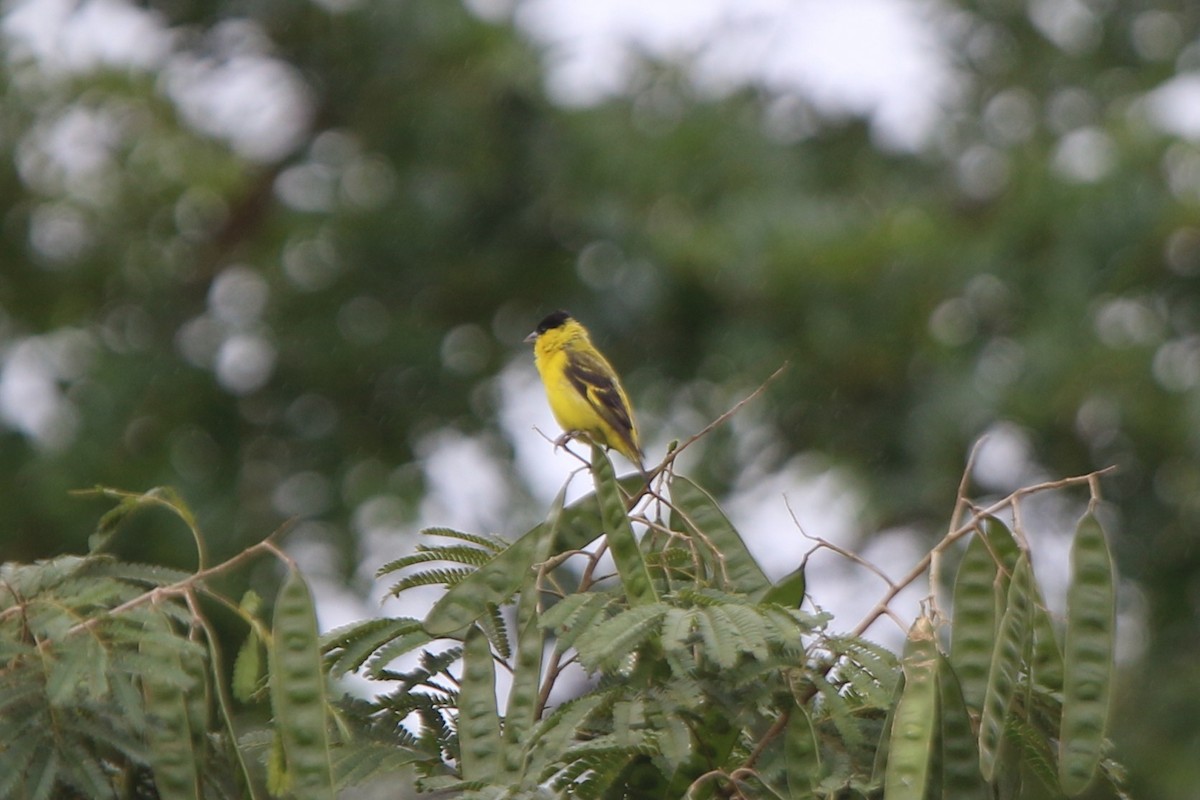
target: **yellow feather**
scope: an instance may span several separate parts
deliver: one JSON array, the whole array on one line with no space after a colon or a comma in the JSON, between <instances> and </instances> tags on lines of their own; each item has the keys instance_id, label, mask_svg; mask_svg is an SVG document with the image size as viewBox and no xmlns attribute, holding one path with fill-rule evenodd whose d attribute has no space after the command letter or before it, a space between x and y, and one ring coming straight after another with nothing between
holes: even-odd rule
<instances>
[{"instance_id":1,"label":"yellow feather","mask_svg":"<svg viewBox=\"0 0 1200 800\"><path fill-rule=\"evenodd\" d=\"M535 364L542 379L554 418L566 433L580 435L595 443L618 451L642 469L642 457L639 437L631 406L615 370L592 343L585 327L564 312L557 312L546 318L526 340L534 343Z\"/></svg>"}]
</instances>

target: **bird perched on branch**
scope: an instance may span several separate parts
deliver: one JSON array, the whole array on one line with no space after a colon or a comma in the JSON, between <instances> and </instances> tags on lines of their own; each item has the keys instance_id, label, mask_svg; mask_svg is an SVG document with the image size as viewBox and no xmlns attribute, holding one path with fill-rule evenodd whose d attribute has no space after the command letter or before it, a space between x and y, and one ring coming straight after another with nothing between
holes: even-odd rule
<instances>
[{"instance_id":1,"label":"bird perched on branch","mask_svg":"<svg viewBox=\"0 0 1200 800\"><path fill-rule=\"evenodd\" d=\"M524 341L534 345L535 364L542 379L551 409L564 434L556 443L561 445L574 436L584 438L598 445L617 450L644 472L638 433L630 403L613 367L592 343L586 328L565 311L560 310L546 316Z\"/></svg>"}]
</instances>

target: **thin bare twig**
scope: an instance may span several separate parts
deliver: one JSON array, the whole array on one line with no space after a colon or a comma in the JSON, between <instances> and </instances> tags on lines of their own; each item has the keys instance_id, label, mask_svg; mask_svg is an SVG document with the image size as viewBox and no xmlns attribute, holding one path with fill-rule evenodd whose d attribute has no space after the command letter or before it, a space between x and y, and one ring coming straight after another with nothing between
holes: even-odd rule
<instances>
[{"instance_id":1,"label":"thin bare twig","mask_svg":"<svg viewBox=\"0 0 1200 800\"><path fill-rule=\"evenodd\" d=\"M784 362L753 391L715 419L700 431L685 440L665 456L662 462L647 473L647 484L669 467L680 454L690 446L735 415L744 406L764 393L768 386L789 367L789 362Z\"/></svg>"},{"instance_id":2,"label":"thin bare twig","mask_svg":"<svg viewBox=\"0 0 1200 800\"><path fill-rule=\"evenodd\" d=\"M891 602L900 592L923 574L929 567L934 555L973 531L980 522L1007 507L1011 508L1023 498L1032 494L1083 484L1094 485L1099 477L1114 470L1114 465L1090 473L1042 483L1016 490L1004 498L982 509L974 511L969 519L950 532L895 584L854 629L852 635L861 636L886 610Z\"/></svg>"},{"instance_id":3,"label":"thin bare twig","mask_svg":"<svg viewBox=\"0 0 1200 800\"><path fill-rule=\"evenodd\" d=\"M955 506L950 520L948 533L954 530L958 525L962 510L969 502L967 498L970 480L979 452L988 439L986 434L977 439L970 452L957 489Z\"/></svg>"},{"instance_id":4,"label":"thin bare twig","mask_svg":"<svg viewBox=\"0 0 1200 800\"><path fill-rule=\"evenodd\" d=\"M720 568L721 578L724 585L730 585L730 579L724 555L708 535L707 536L685 511L671 503L670 501L660 497L660 501L676 513L684 521L688 538L696 536L712 555ZM699 548L693 547L693 554L695 559L701 559ZM697 560L696 565L699 574L700 564Z\"/></svg>"},{"instance_id":5,"label":"thin bare twig","mask_svg":"<svg viewBox=\"0 0 1200 800\"><path fill-rule=\"evenodd\" d=\"M773 724L763 735L740 768L752 769L772 740L782 733L787 726L791 715L791 708L785 708L779 715Z\"/></svg>"},{"instance_id":6,"label":"thin bare twig","mask_svg":"<svg viewBox=\"0 0 1200 800\"><path fill-rule=\"evenodd\" d=\"M552 651L552 655L541 684L535 706L535 718L541 718L552 690L561 671L576 660L575 656L562 660L565 653L556 645ZM583 555L587 560L587 564L582 575L576 593L586 592L596 581L594 572L602 556L607 551L607 540L603 539L595 552L591 553L583 550L574 550L572 554ZM548 575L552 559L541 566L540 573Z\"/></svg>"},{"instance_id":7,"label":"thin bare twig","mask_svg":"<svg viewBox=\"0 0 1200 800\"><path fill-rule=\"evenodd\" d=\"M192 574L180 581L166 586L156 587L109 610L105 613L92 616L74 625L66 631L66 635L71 635L95 626L103 620L148 602L157 602L177 596L189 594L196 585L209 578L230 571L264 552L273 553L294 567L294 561L273 542L292 526L290 519L261 541L219 564Z\"/></svg>"},{"instance_id":8,"label":"thin bare twig","mask_svg":"<svg viewBox=\"0 0 1200 800\"><path fill-rule=\"evenodd\" d=\"M978 454L989 437L985 435L978 438L970 451L967 462L961 476L947 534L951 534L957 527L964 508L971 507L968 495L970 480ZM943 619L937 599L937 590L941 583L940 579L941 569L941 550L933 553L930 563L930 587L931 615L934 620Z\"/></svg>"},{"instance_id":9,"label":"thin bare twig","mask_svg":"<svg viewBox=\"0 0 1200 800\"><path fill-rule=\"evenodd\" d=\"M1031 549L1026 535L1021 504L1019 499L1014 501L1011 507L1013 525L1012 526L1012 531L1018 542L1019 546L1023 551L1027 552Z\"/></svg>"},{"instance_id":10,"label":"thin bare twig","mask_svg":"<svg viewBox=\"0 0 1200 800\"><path fill-rule=\"evenodd\" d=\"M894 582L878 567L857 554L839 546L821 537L812 536L805 531L790 503L789 498L785 495L783 500L793 522L803 537L816 544L813 548L806 552L802 563L807 563L808 557L820 549L827 549L844 558L872 572L882 580L890 587L894 587Z\"/></svg>"}]
</instances>

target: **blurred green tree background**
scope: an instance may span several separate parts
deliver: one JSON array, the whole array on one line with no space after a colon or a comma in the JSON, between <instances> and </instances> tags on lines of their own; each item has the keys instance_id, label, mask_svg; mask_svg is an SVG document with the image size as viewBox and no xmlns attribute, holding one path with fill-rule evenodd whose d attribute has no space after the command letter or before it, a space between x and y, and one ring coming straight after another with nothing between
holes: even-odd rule
<instances>
[{"instance_id":1,"label":"blurred green tree background","mask_svg":"<svg viewBox=\"0 0 1200 800\"><path fill-rule=\"evenodd\" d=\"M297 516L305 534L333 543L348 580L359 562L364 508L415 520L426 487L422 463L441 431L477 436L501 463L514 457L498 376L515 358L528 367L520 339L546 311L565 306L586 321L623 372L651 441L689 434L786 360L792 364L757 412L774 444L751 456L728 433L696 467L708 484L732 486L742 468L779 466L797 452L815 453L862 486L874 524L940 530L972 442L989 430L1017 453L984 489L1005 492L1027 479L1119 466L1104 488L1119 515L1114 544L1128 595L1143 599L1145 624L1125 674L1116 738L1138 796L1190 798L1200 781L1200 546L1200 123L1200 12L1188 2L990 1L920 5L947 61L949 89L933 131L916 146L896 146L864 114L832 113L803 94L753 80L718 92L697 83L687 61L635 60L625 89L587 105L555 103L545 89L551 54L530 43L513 22L529 3L495 4L487 15L446 0L329 3L166 0L136 4L39 0L5 6L0 116L0 393L3 560L27 560L81 548L99 511L67 491L100 483L136 490L171 483L190 501L222 558ZM172 542L146 540L137 558L171 562ZM528 491L515 477L504 487L517 499Z\"/></svg>"}]
</instances>

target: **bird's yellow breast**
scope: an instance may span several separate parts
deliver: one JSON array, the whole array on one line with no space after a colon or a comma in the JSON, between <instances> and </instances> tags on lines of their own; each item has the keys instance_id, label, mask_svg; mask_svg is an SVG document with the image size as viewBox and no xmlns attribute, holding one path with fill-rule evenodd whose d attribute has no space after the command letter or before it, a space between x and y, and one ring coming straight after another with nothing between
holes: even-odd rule
<instances>
[{"instance_id":1,"label":"bird's yellow breast","mask_svg":"<svg viewBox=\"0 0 1200 800\"><path fill-rule=\"evenodd\" d=\"M538 342L535 351L535 363L545 386L549 405L558 424L566 431L584 431L606 435L593 407L570 381L566 371L569 355L562 342L541 341L549 337L543 336Z\"/></svg>"}]
</instances>

